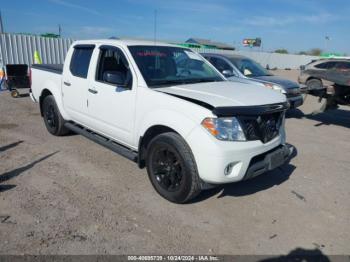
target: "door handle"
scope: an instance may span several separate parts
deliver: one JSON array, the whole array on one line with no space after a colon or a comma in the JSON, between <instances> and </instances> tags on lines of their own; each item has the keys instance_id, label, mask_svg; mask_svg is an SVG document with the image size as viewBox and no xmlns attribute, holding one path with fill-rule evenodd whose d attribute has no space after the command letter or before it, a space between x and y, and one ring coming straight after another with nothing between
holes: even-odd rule
<instances>
[{"instance_id":1,"label":"door handle","mask_svg":"<svg viewBox=\"0 0 350 262\"><path fill-rule=\"evenodd\" d=\"M93 94L97 94L99 92L97 90L91 89L89 87L88 91Z\"/></svg>"},{"instance_id":2,"label":"door handle","mask_svg":"<svg viewBox=\"0 0 350 262\"><path fill-rule=\"evenodd\" d=\"M71 86L71 83L67 82L62 82L65 84L63 85L70 86Z\"/></svg>"}]
</instances>

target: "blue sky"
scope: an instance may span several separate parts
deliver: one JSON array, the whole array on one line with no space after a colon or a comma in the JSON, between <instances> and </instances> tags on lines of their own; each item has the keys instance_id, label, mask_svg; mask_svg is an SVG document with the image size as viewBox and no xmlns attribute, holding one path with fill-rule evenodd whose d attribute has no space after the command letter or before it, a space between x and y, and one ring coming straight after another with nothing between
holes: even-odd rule
<instances>
[{"instance_id":1,"label":"blue sky","mask_svg":"<svg viewBox=\"0 0 350 262\"><path fill-rule=\"evenodd\" d=\"M285 48L292 52L296 52L317 47L330 51L345 52L350 54L350 0L218 0L214 1L204 0L199 1L191 0L117 0L112 1L66 0L46 0L24 1L15 0L7 1L3 0L0 6L2 13L6 32L29 32L34 33L57 32L58 24L62 24L63 36L77 39L102 38L113 36L148 38L153 38L154 26L154 10L157 9L157 35L159 39L184 41L190 37L197 37L220 41L233 44L243 50L241 43L243 38L250 38L261 37L263 42L263 48L269 51L279 48ZM330 36L331 40L326 43L325 36Z\"/></svg>"}]
</instances>

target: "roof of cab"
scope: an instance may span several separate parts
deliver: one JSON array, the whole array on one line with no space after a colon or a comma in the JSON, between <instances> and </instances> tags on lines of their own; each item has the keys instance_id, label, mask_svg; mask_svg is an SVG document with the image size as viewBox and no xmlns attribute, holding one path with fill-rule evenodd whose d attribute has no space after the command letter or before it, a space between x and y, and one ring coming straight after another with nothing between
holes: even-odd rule
<instances>
[{"instance_id":1,"label":"roof of cab","mask_svg":"<svg viewBox=\"0 0 350 262\"><path fill-rule=\"evenodd\" d=\"M143 40L123 39L97 39L93 40L80 40L76 41L73 43L74 45L81 44L107 44L111 45L116 44L127 46L156 46L163 46L176 47L183 48L183 47L167 43L162 42L158 42Z\"/></svg>"}]
</instances>

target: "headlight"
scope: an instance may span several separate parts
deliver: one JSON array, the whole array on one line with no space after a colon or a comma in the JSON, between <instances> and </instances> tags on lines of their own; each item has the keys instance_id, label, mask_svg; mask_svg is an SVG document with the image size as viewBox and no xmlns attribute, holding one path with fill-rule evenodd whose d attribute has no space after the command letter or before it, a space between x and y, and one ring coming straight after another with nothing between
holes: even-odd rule
<instances>
[{"instance_id":1,"label":"headlight","mask_svg":"<svg viewBox=\"0 0 350 262\"><path fill-rule=\"evenodd\" d=\"M286 94L286 91L279 85L271 83L263 83L265 87L270 88L270 89L278 91L283 94Z\"/></svg>"},{"instance_id":2,"label":"headlight","mask_svg":"<svg viewBox=\"0 0 350 262\"><path fill-rule=\"evenodd\" d=\"M246 139L244 133L240 124L237 118L233 117L229 117L225 118L207 118L202 121L202 126L206 129L215 137L220 140L227 141L246 141Z\"/></svg>"}]
</instances>

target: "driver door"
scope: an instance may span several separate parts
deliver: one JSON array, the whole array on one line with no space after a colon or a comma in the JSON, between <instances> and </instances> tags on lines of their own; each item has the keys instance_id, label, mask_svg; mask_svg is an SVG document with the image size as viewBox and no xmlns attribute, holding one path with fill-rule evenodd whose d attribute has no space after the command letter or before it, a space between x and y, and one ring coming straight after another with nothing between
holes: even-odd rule
<instances>
[{"instance_id":1,"label":"driver door","mask_svg":"<svg viewBox=\"0 0 350 262\"><path fill-rule=\"evenodd\" d=\"M136 92L136 81L135 74L129 65L125 55L121 48L113 46L100 46L94 55L97 62L96 70L91 79L88 91L88 111L90 116L93 121L92 125L95 130L127 146L132 146L134 125ZM124 76L126 80L125 85L115 84L108 75L115 75Z\"/></svg>"}]
</instances>

